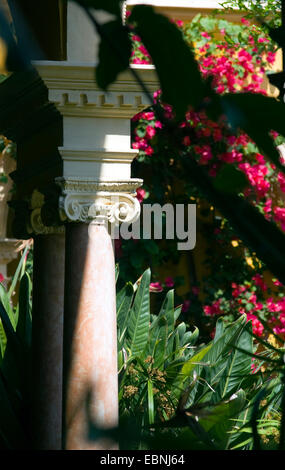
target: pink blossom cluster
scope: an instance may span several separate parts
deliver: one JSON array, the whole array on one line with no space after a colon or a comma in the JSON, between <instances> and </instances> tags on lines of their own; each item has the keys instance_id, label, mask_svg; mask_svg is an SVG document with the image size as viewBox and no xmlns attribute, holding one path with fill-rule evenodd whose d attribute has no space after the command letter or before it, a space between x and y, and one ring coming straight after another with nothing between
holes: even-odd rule
<instances>
[{"instance_id":1,"label":"pink blossom cluster","mask_svg":"<svg viewBox=\"0 0 285 470\"><path fill-rule=\"evenodd\" d=\"M138 150L145 155L152 156L154 152L152 141L153 138L156 134L158 129L162 129L162 124L156 117L154 111L144 111L139 113L133 117L132 121L138 123L134 130L134 135L132 143L132 148Z\"/></svg>"},{"instance_id":2,"label":"pink blossom cluster","mask_svg":"<svg viewBox=\"0 0 285 470\"><path fill-rule=\"evenodd\" d=\"M204 313L207 316L214 316L219 315L223 313L223 311L221 308L221 299L219 299L215 301L210 305L206 305L203 307Z\"/></svg>"},{"instance_id":3,"label":"pink blossom cluster","mask_svg":"<svg viewBox=\"0 0 285 470\"><path fill-rule=\"evenodd\" d=\"M275 221L275 222L280 223L281 227L282 230L285 231L285 208L283 207L274 207L273 212L274 213L273 217Z\"/></svg>"},{"instance_id":4,"label":"pink blossom cluster","mask_svg":"<svg viewBox=\"0 0 285 470\"><path fill-rule=\"evenodd\" d=\"M132 46L131 59L131 63L134 64L141 64L148 65L152 63L152 60L147 50L143 44L141 39L137 34L131 33Z\"/></svg>"},{"instance_id":5,"label":"pink blossom cluster","mask_svg":"<svg viewBox=\"0 0 285 470\"><path fill-rule=\"evenodd\" d=\"M234 311L246 315L247 321L251 321L254 335L261 337L265 332L263 325L259 318L266 318L276 334L280 335L281 339L285 333L285 298L275 297L266 297L268 294L268 286L261 274L257 273L252 277L251 282L245 282L241 284L231 283L232 291L232 297L229 301L224 298L220 298L209 305L204 305L203 309L206 316L226 315L230 311ZM281 283L277 280L271 280L276 287L283 287Z\"/></svg>"},{"instance_id":6,"label":"pink blossom cluster","mask_svg":"<svg viewBox=\"0 0 285 470\"><path fill-rule=\"evenodd\" d=\"M167 277L166 277L164 281L158 281L150 283L150 291L153 292L161 292L165 289L163 288L173 288L175 285L175 281L173 277L169 276Z\"/></svg>"},{"instance_id":7,"label":"pink blossom cluster","mask_svg":"<svg viewBox=\"0 0 285 470\"><path fill-rule=\"evenodd\" d=\"M181 144L199 163L207 168L210 176L215 177L220 168L225 164L232 164L246 175L249 187L244 190L244 196L261 210L266 219L275 221L285 232L285 204L281 198L276 198L276 192L285 193L285 175L281 172L277 172L275 166L269 163L259 151L249 136L242 132L236 135L231 134L224 119L214 123L205 113L190 109L186 114L185 119L180 126L184 133ZM215 51L209 47L209 41L213 39L209 33L205 31L200 34L205 44L199 48L197 57L202 75L213 78L213 85L218 93L235 92L242 90L246 92L265 93L262 87L265 63L274 63L276 52L267 47L269 40L263 36L248 35L248 48L232 46L225 42L217 45ZM248 321L252 321L253 331L258 337L264 334L264 328L259 319L260 314L269 317L274 331L279 334L285 334L285 314L284 301L260 298L261 294L267 295L267 286L260 274L256 274L250 283L232 284L232 298L228 304L223 297L204 307L204 315L211 317L228 314L230 310L247 316ZM163 126L153 110L138 113L132 120L136 123L132 147L138 149L141 155L147 158L159 153L155 138ZM161 102L161 93L159 89L154 95L154 105L160 105L166 118L172 119L174 113L170 105ZM153 291L160 292L168 285L160 281L150 286ZM185 312L189 310L192 301L186 300L181 308ZM276 139L279 135L272 130L272 138ZM138 194L138 200L143 201L143 194ZM279 281L275 280L273 284L280 287ZM145 55L147 61L151 61L149 55ZM147 53L142 48L139 53ZM251 287L257 289L260 295Z\"/></svg>"},{"instance_id":8,"label":"pink blossom cluster","mask_svg":"<svg viewBox=\"0 0 285 470\"><path fill-rule=\"evenodd\" d=\"M247 162L238 164L238 168L243 171L246 175L253 189L255 189L258 196L262 198L266 196L266 194L270 191L271 187L270 182L265 178L268 174L268 169L266 165L257 163L253 165Z\"/></svg>"}]
</instances>

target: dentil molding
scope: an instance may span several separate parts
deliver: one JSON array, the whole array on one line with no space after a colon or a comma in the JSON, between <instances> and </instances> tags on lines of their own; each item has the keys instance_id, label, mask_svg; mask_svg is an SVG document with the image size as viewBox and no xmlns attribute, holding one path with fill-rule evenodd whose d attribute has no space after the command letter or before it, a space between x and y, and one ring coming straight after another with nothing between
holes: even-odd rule
<instances>
[{"instance_id":1,"label":"dentil molding","mask_svg":"<svg viewBox=\"0 0 285 470\"><path fill-rule=\"evenodd\" d=\"M112 83L106 92L99 88L95 80L95 64L79 63L64 61L37 61L33 63L49 90L49 100L55 104L63 116L70 117L74 117L125 118L130 119L138 112L151 105L151 104L134 77L131 71L133 69L143 82L151 94L159 88L159 81L154 66L150 65L140 65L132 66L127 70L121 73L113 84Z\"/></svg>"}]
</instances>

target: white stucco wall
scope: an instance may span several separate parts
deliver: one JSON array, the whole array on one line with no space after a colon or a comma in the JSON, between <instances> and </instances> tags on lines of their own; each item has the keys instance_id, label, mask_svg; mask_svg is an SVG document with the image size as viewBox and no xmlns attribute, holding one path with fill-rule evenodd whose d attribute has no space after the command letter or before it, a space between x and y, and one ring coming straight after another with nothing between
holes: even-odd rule
<instances>
[{"instance_id":1,"label":"white stucco wall","mask_svg":"<svg viewBox=\"0 0 285 470\"><path fill-rule=\"evenodd\" d=\"M67 60L73 62L97 63L98 49L100 39L91 21L87 16L83 9L77 4L72 1L68 2L67 17ZM96 20L101 24L113 19L113 16L102 11L96 11Z\"/></svg>"}]
</instances>

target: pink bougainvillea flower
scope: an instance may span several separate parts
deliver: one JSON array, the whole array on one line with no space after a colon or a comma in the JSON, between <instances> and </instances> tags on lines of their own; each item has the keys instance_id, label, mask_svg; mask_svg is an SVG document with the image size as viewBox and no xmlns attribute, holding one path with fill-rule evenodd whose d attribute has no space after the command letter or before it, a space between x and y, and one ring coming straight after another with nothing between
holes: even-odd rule
<instances>
[{"instance_id":1,"label":"pink bougainvillea flower","mask_svg":"<svg viewBox=\"0 0 285 470\"><path fill-rule=\"evenodd\" d=\"M206 32L202 32L201 35L203 37L206 39L211 39L211 36Z\"/></svg>"},{"instance_id":2,"label":"pink bougainvillea flower","mask_svg":"<svg viewBox=\"0 0 285 470\"><path fill-rule=\"evenodd\" d=\"M256 316L250 313L247 313L247 321L251 321L252 323L252 328L253 334L260 337L261 336L262 336L264 328L263 326Z\"/></svg>"},{"instance_id":3,"label":"pink bougainvillea flower","mask_svg":"<svg viewBox=\"0 0 285 470\"><path fill-rule=\"evenodd\" d=\"M210 305L205 305L203 308L204 312L206 316L213 316L218 315L223 313L220 307L221 301L221 299L218 299L218 300L214 302Z\"/></svg>"},{"instance_id":4,"label":"pink bougainvillea flower","mask_svg":"<svg viewBox=\"0 0 285 470\"><path fill-rule=\"evenodd\" d=\"M141 118L146 120L150 121L155 119L155 115L153 111L146 111L141 114Z\"/></svg>"},{"instance_id":5,"label":"pink bougainvillea flower","mask_svg":"<svg viewBox=\"0 0 285 470\"><path fill-rule=\"evenodd\" d=\"M182 313L188 312L187 311L189 310L191 303L191 301L189 300L185 300L182 305L182 311L181 309Z\"/></svg>"},{"instance_id":6,"label":"pink bougainvillea flower","mask_svg":"<svg viewBox=\"0 0 285 470\"><path fill-rule=\"evenodd\" d=\"M154 151L154 149L150 146L149 146L145 149L145 153L149 156L153 155Z\"/></svg>"},{"instance_id":7,"label":"pink bougainvillea flower","mask_svg":"<svg viewBox=\"0 0 285 470\"><path fill-rule=\"evenodd\" d=\"M279 280L275 279L273 279L273 284L278 287L282 287L283 285Z\"/></svg>"},{"instance_id":8,"label":"pink bougainvillea flower","mask_svg":"<svg viewBox=\"0 0 285 470\"><path fill-rule=\"evenodd\" d=\"M0 282L3 282L5 278L4 277L2 273L0 273Z\"/></svg>"},{"instance_id":9,"label":"pink bougainvillea flower","mask_svg":"<svg viewBox=\"0 0 285 470\"><path fill-rule=\"evenodd\" d=\"M162 282L156 281L158 282L154 282L150 283L150 291L153 292L161 292L163 291L163 287L161 283Z\"/></svg>"},{"instance_id":10,"label":"pink bougainvillea flower","mask_svg":"<svg viewBox=\"0 0 285 470\"><path fill-rule=\"evenodd\" d=\"M167 277L165 280L165 285L169 288L173 287L175 283L173 278L171 277Z\"/></svg>"},{"instance_id":11,"label":"pink bougainvillea flower","mask_svg":"<svg viewBox=\"0 0 285 470\"><path fill-rule=\"evenodd\" d=\"M243 24L246 26L250 26L250 22L245 18L243 18L245 17L241 18L242 25Z\"/></svg>"},{"instance_id":12,"label":"pink bougainvillea flower","mask_svg":"<svg viewBox=\"0 0 285 470\"><path fill-rule=\"evenodd\" d=\"M191 145L191 141L189 136L185 136L183 139L182 143L184 144L182 145L189 146Z\"/></svg>"},{"instance_id":13,"label":"pink bougainvillea flower","mask_svg":"<svg viewBox=\"0 0 285 470\"><path fill-rule=\"evenodd\" d=\"M157 128L162 129L163 126L161 122L157 120L155 123L155 128Z\"/></svg>"},{"instance_id":14,"label":"pink bougainvillea flower","mask_svg":"<svg viewBox=\"0 0 285 470\"><path fill-rule=\"evenodd\" d=\"M278 175L278 182L280 186L281 191L285 193L285 175L283 173L279 172Z\"/></svg>"},{"instance_id":15,"label":"pink bougainvillea flower","mask_svg":"<svg viewBox=\"0 0 285 470\"><path fill-rule=\"evenodd\" d=\"M281 224L281 229L285 231L285 208L278 207L274 207L273 211L274 213L274 219L276 222Z\"/></svg>"},{"instance_id":16,"label":"pink bougainvillea flower","mask_svg":"<svg viewBox=\"0 0 285 470\"><path fill-rule=\"evenodd\" d=\"M178 27L183 27L184 23L183 21L179 20L178 21L177 19L176 24Z\"/></svg>"},{"instance_id":17,"label":"pink bougainvillea flower","mask_svg":"<svg viewBox=\"0 0 285 470\"><path fill-rule=\"evenodd\" d=\"M256 275L252 277L252 279L259 288L264 292L266 291L268 287L267 286L265 282L264 283L263 278L258 272Z\"/></svg>"},{"instance_id":18,"label":"pink bougainvillea flower","mask_svg":"<svg viewBox=\"0 0 285 470\"><path fill-rule=\"evenodd\" d=\"M136 192L136 196L138 200L140 203L144 200L146 193L145 189L141 188L137 188Z\"/></svg>"},{"instance_id":19,"label":"pink bougainvillea flower","mask_svg":"<svg viewBox=\"0 0 285 470\"><path fill-rule=\"evenodd\" d=\"M149 125L146 128L146 134L147 138L151 139L152 138L154 137L156 133L155 128Z\"/></svg>"},{"instance_id":20,"label":"pink bougainvillea flower","mask_svg":"<svg viewBox=\"0 0 285 470\"><path fill-rule=\"evenodd\" d=\"M258 39L258 43L266 43L264 42L269 43L270 42L269 39L263 37L259 37Z\"/></svg>"}]
</instances>

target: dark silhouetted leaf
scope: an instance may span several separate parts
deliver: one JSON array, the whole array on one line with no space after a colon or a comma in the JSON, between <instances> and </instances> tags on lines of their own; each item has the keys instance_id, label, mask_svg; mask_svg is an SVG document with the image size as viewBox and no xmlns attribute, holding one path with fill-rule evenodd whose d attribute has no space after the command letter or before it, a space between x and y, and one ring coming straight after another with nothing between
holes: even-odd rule
<instances>
[{"instance_id":1,"label":"dark silhouetted leaf","mask_svg":"<svg viewBox=\"0 0 285 470\"><path fill-rule=\"evenodd\" d=\"M249 182L248 181L245 174L241 171L234 167L233 165L227 164L220 169L215 179L214 180L213 184L216 189L225 193L230 193L235 194L240 192L245 189Z\"/></svg>"},{"instance_id":2,"label":"dark silhouetted leaf","mask_svg":"<svg viewBox=\"0 0 285 470\"><path fill-rule=\"evenodd\" d=\"M119 73L120 73L129 67L129 61L131 53L131 43L127 29L122 24L119 20L117 21L113 21L106 23L100 27L101 40L99 50L99 64L96 68L96 80L100 88L106 90L109 86L109 85L115 81Z\"/></svg>"},{"instance_id":3,"label":"dark silhouetted leaf","mask_svg":"<svg viewBox=\"0 0 285 470\"><path fill-rule=\"evenodd\" d=\"M264 154L268 156L281 171L285 172L285 167L280 163L279 154L274 145L273 140L268 133L272 130L276 131L285 137L285 108L284 104L274 98L267 97L260 94L248 93L237 93L235 94L226 94L221 98L221 102L224 112L227 116L234 130L243 129L253 140Z\"/></svg>"},{"instance_id":4,"label":"dark silhouetted leaf","mask_svg":"<svg viewBox=\"0 0 285 470\"><path fill-rule=\"evenodd\" d=\"M204 194L213 205L228 219L236 233L243 241L245 244L255 252L258 258L262 260L281 282L285 283L285 266L279 261L285 258L285 236L277 226L272 222L267 221L261 213L249 203L241 197L234 195L228 193L226 198L221 192L215 189L211 180L206 171L186 154L184 161L184 168L191 180Z\"/></svg>"},{"instance_id":5,"label":"dark silhouetted leaf","mask_svg":"<svg viewBox=\"0 0 285 470\"><path fill-rule=\"evenodd\" d=\"M285 91L284 87L285 79L285 74L283 70L282 72L274 73L268 73L267 76L270 83L278 89L280 93L278 97L278 99L283 100Z\"/></svg>"},{"instance_id":6,"label":"dark silhouetted leaf","mask_svg":"<svg viewBox=\"0 0 285 470\"><path fill-rule=\"evenodd\" d=\"M190 105L196 106L200 106L206 95L210 95L211 91L202 79L192 52L189 47L183 39L182 34L175 24L171 23L166 17L155 12L152 7L144 5L138 5L133 8L130 18L130 22L134 22L136 31L141 38L144 45L151 56L158 75L162 91L162 100L173 106L175 112L178 119L182 119Z\"/></svg>"}]
</instances>

